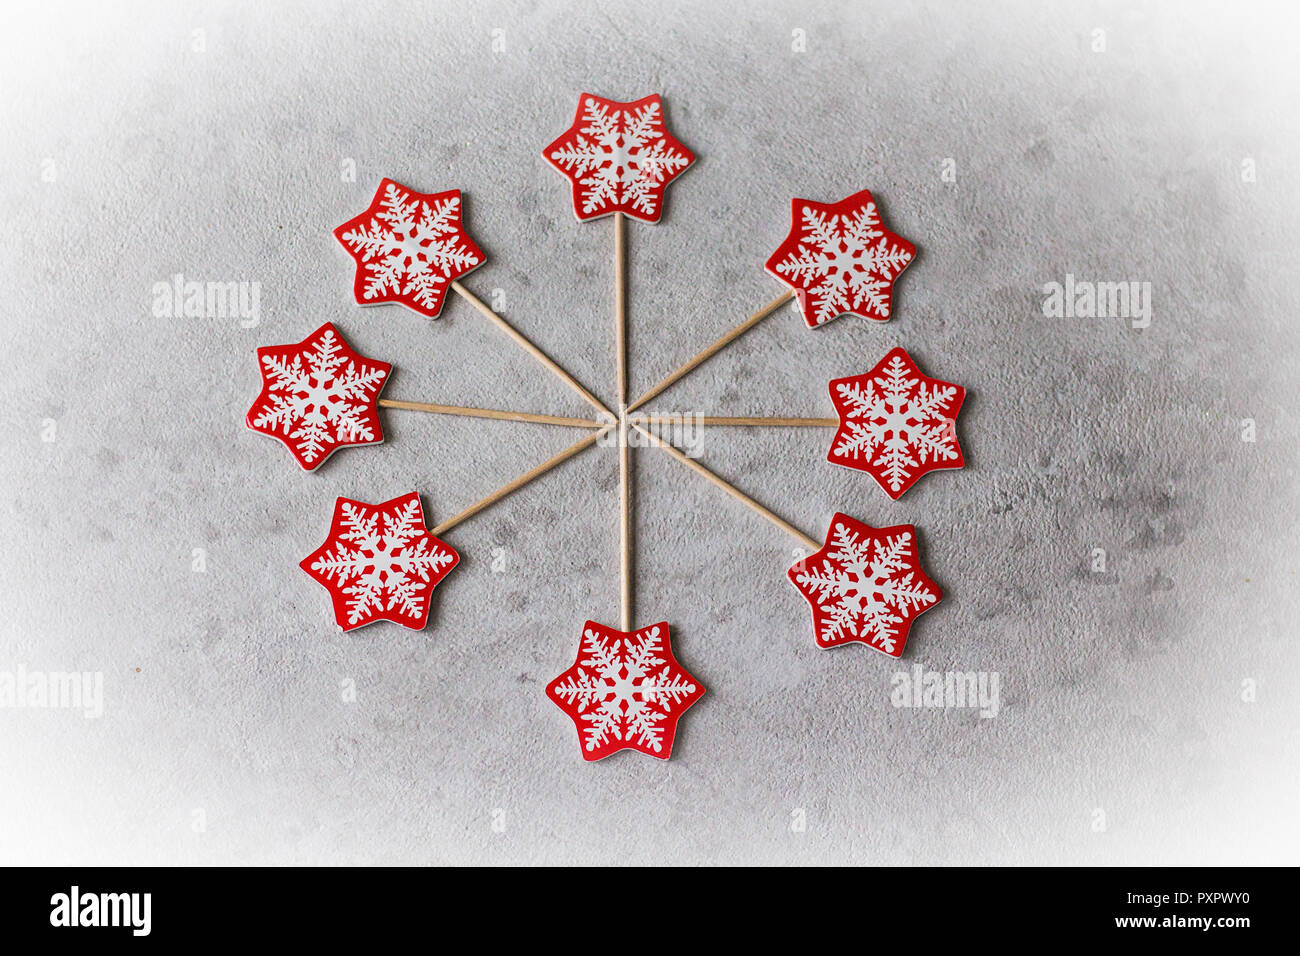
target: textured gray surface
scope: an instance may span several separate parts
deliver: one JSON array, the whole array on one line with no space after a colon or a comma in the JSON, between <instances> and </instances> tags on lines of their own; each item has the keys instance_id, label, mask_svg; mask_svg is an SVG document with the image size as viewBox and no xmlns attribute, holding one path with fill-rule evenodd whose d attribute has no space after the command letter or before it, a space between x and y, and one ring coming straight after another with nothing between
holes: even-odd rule
<instances>
[{"instance_id":1,"label":"textured gray surface","mask_svg":"<svg viewBox=\"0 0 1300 956\"><path fill-rule=\"evenodd\" d=\"M44 2L14 13L0 40L3 367L0 472L0 666L105 672L105 714L95 722L70 711L0 710L0 862L1186 862L1295 860L1296 834L1296 89L1288 14L1261 6L988 4L422 5L160 4L128 17ZM459 300L433 326L398 306L361 310L349 301L350 269L329 230L364 207L382 175L425 190L464 189L469 227L490 261L466 283L486 297L501 289L505 315L608 401L614 392L610 222L578 224L540 148L567 125L581 90L624 99L661 91L672 130L701 158L670 190L663 224L630 227L632 392L641 391L779 291L761 264L784 235L790 195L830 200L871 187L891 227L921 247L887 326L846 318L812 333L787 309L664 396L656 408L722 414L830 414L824 384L904 344L928 372L971 389L960 429L969 467L929 476L894 504L866 476L825 464L825 432L707 433L702 460L818 538L835 509L874 524L916 523L927 567L948 597L917 623L902 666L858 645L825 653L813 645L807 605L784 578L795 543L658 452L636 455L638 620L670 620L679 657L711 691L686 717L671 762L626 753L590 766L542 685L571 662L583 619L617 620L616 455L593 450L450 535L465 561L439 589L427 632L380 624L346 636L334 628L325 592L295 567L322 539L336 494L378 501L414 489L438 521L575 439L568 430L387 413L385 446L342 451L313 475L241 423L257 387L254 347L296 340L329 319L363 352L397 365L387 396L582 415L582 404ZM893 709L890 675L912 664L1001 674L1000 715ZM1065 276L1153 283L1153 324L1042 318L1040 288ZM261 282L261 323L153 317L151 286L179 271L191 278ZM1107 550L1107 572L1090 571L1093 548Z\"/></svg>"}]
</instances>

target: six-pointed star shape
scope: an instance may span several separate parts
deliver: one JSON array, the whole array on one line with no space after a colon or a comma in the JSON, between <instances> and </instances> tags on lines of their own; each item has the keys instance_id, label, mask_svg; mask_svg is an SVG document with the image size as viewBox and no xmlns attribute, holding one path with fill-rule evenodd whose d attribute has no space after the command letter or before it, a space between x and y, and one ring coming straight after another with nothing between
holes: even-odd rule
<instances>
[{"instance_id":1,"label":"six-pointed star shape","mask_svg":"<svg viewBox=\"0 0 1300 956\"><path fill-rule=\"evenodd\" d=\"M261 391L246 415L247 427L282 441L305 470L314 470L341 446L382 443L383 435L376 403L391 370L391 364L367 358L352 350L335 327L327 322L300 343L257 348L257 356L263 382Z\"/></svg>"},{"instance_id":2,"label":"six-pointed star shape","mask_svg":"<svg viewBox=\"0 0 1300 956\"><path fill-rule=\"evenodd\" d=\"M485 256L464 230L460 190L421 195L387 178L382 180L369 208L334 230L335 236L356 263L354 294L357 304L370 305L395 301L431 318L439 314L451 283L483 264Z\"/></svg>"},{"instance_id":3,"label":"six-pointed star shape","mask_svg":"<svg viewBox=\"0 0 1300 956\"><path fill-rule=\"evenodd\" d=\"M379 620L390 620L416 630L426 627L431 590L457 565L460 556L449 545L430 534L426 526L418 493L410 493L377 505L338 497L327 541L300 563L301 568L330 591L338 625L347 632Z\"/></svg>"},{"instance_id":4,"label":"six-pointed star shape","mask_svg":"<svg viewBox=\"0 0 1300 956\"><path fill-rule=\"evenodd\" d=\"M917 552L914 526L906 525L875 529L839 512L832 518L824 548L791 566L788 577L811 604L816 644L824 649L851 642L861 642L892 657L901 657L913 619L942 600L942 590L922 572Z\"/></svg>"},{"instance_id":5,"label":"six-pointed star shape","mask_svg":"<svg viewBox=\"0 0 1300 956\"><path fill-rule=\"evenodd\" d=\"M548 685L547 694L575 723L584 760L596 761L625 748L667 760L671 752L677 724L682 714L704 694L705 690L673 657L668 624L664 622L629 632L618 631L592 621L586 621L576 663Z\"/></svg>"},{"instance_id":6,"label":"six-pointed star shape","mask_svg":"<svg viewBox=\"0 0 1300 956\"><path fill-rule=\"evenodd\" d=\"M955 431L956 420L965 397L964 387L925 376L902 347L891 350L873 369L862 375L832 380L829 384L831 398L841 421L827 456L829 462L869 473L892 499L896 500L922 476L932 470L962 468L965 461Z\"/></svg>"},{"instance_id":7,"label":"six-pointed star shape","mask_svg":"<svg viewBox=\"0 0 1300 956\"><path fill-rule=\"evenodd\" d=\"M792 288L807 325L813 329L847 313L883 322L892 316L893 285L898 276L915 257L915 245L884 228L875 202L869 190L863 190L836 203L827 204L796 198L791 201L791 232L766 263L767 272Z\"/></svg>"},{"instance_id":8,"label":"six-pointed star shape","mask_svg":"<svg viewBox=\"0 0 1300 956\"><path fill-rule=\"evenodd\" d=\"M665 187L694 161L695 156L666 130L660 97L654 94L632 102L617 102L585 93L581 95L573 125L543 151L545 159L571 181L573 207L578 220L596 219L617 212L651 223L660 221Z\"/></svg>"}]
</instances>

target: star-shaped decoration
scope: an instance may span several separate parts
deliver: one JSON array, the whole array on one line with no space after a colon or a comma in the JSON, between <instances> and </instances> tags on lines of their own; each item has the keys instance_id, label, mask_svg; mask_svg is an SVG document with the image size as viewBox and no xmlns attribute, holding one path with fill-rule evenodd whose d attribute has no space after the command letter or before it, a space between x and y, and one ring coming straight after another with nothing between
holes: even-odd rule
<instances>
[{"instance_id":1,"label":"star-shaped decoration","mask_svg":"<svg viewBox=\"0 0 1300 956\"><path fill-rule=\"evenodd\" d=\"M915 256L914 245L884 228L871 192L864 190L831 205L798 198L792 199L792 225L788 237L766 262L766 270L793 290L808 327L815 328L847 313L881 321L891 318L894 281Z\"/></svg>"},{"instance_id":2,"label":"star-shaped decoration","mask_svg":"<svg viewBox=\"0 0 1300 956\"><path fill-rule=\"evenodd\" d=\"M589 220L618 212L651 223L660 221L666 185L682 173L696 157L666 130L660 96L651 95L632 102L617 102L585 93L580 96L574 124L544 150L544 158L571 182L574 211L579 220Z\"/></svg>"},{"instance_id":3,"label":"star-shaped decoration","mask_svg":"<svg viewBox=\"0 0 1300 956\"><path fill-rule=\"evenodd\" d=\"M352 350L334 326L327 322L302 342L256 349L263 388L245 417L248 428L280 440L305 470L315 470L337 449L350 445L382 443L383 435L376 403L391 370L390 364L370 359Z\"/></svg>"},{"instance_id":4,"label":"star-shaped decoration","mask_svg":"<svg viewBox=\"0 0 1300 956\"><path fill-rule=\"evenodd\" d=\"M595 761L627 748L666 760L670 756L679 717L706 692L704 688L678 664L672 653L668 624L664 622L631 632L618 631L587 620L575 664L548 685L547 694L575 723L584 760Z\"/></svg>"},{"instance_id":5,"label":"star-shaped decoration","mask_svg":"<svg viewBox=\"0 0 1300 956\"><path fill-rule=\"evenodd\" d=\"M369 208L333 231L336 237L356 263L354 294L357 304L368 305L397 302L433 319L439 314L451 283L483 264L486 257L463 229L461 194L458 190L423 195L391 180L383 179Z\"/></svg>"},{"instance_id":6,"label":"star-shaped decoration","mask_svg":"<svg viewBox=\"0 0 1300 956\"><path fill-rule=\"evenodd\" d=\"M956 420L966 394L964 387L925 376L902 347L893 349L868 373L830 381L830 395L841 421L827 457L830 462L869 473L895 501L923 475L934 470L964 467L964 459L955 431Z\"/></svg>"},{"instance_id":7,"label":"star-shaped decoration","mask_svg":"<svg viewBox=\"0 0 1300 956\"><path fill-rule=\"evenodd\" d=\"M418 493L410 493L378 505L338 497L327 541L300 563L301 568L330 591L338 625L347 632L379 620L390 620L416 630L426 627L432 590L460 560L457 552L427 530Z\"/></svg>"},{"instance_id":8,"label":"star-shaped decoration","mask_svg":"<svg viewBox=\"0 0 1300 956\"><path fill-rule=\"evenodd\" d=\"M861 642L892 657L901 657L913 620L942 599L942 590L922 571L917 553L915 527L907 525L876 529L838 512L832 519L824 548L790 567L789 579L811 604L816 644L824 649L852 642Z\"/></svg>"}]
</instances>

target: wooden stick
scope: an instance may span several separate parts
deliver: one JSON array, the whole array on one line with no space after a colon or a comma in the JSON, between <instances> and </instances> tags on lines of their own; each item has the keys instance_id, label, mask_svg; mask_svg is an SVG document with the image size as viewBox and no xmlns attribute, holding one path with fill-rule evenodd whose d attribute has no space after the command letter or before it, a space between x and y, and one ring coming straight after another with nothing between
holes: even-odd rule
<instances>
[{"instance_id":1,"label":"wooden stick","mask_svg":"<svg viewBox=\"0 0 1300 956\"><path fill-rule=\"evenodd\" d=\"M617 377L617 407L621 410L627 401L626 301L626 258L624 213L615 211L613 218L615 231L614 242L616 345Z\"/></svg>"},{"instance_id":2,"label":"wooden stick","mask_svg":"<svg viewBox=\"0 0 1300 956\"><path fill-rule=\"evenodd\" d=\"M431 533L438 536L448 531L542 475L595 444L613 426L605 426L602 430L595 432L570 446L556 455L510 482L485 498L435 527Z\"/></svg>"},{"instance_id":3,"label":"wooden stick","mask_svg":"<svg viewBox=\"0 0 1300 956\"><path fill-rule=\"evenodd\" d=\"M823 543L816 541L712 472L670 444L664 442L638 425L633 425L636 430L676 459L771 522L797 539L814 552L821 550Z\"/></svg>"},{"instance_id":4,"label":"wooden stick","mask_svg":"<svg viewBox=\"0 0 1300 956\"><path fill-rule=\"evenodd\" d=\"M621 428L619 457L620 539L620 547L621 631L632 632L632 578L631 573L632 545L629 447L627 436L626 423Z\"/></svg>"},{"instance_id":5,"label":"wooden stick","mask_svg":"<svg viewBox=\"0 0 1300 956\"><path fill-rule=\"evenodd\" d=\"M617 381L617 406L620 411L619 429L620 593L621 631L628 632L632 631L631 509L629 445L625 410L627 399L626 294L626 255L624 214L615 211L614 220L615 317Z\"/></svg>"},{"instance_id":6,"label":"wooden stick","mask_svg":"<svg viewBox=\"0 0 1300 956\"><path fill-rule=\"evenodd\" d=\"M669 415L633 416L632 423L653 424L695 424L715 426L790 427L839 427L840 419L830 418L756 417L734 417L700 416L688 414Z\"/></svg>"},{"instance_id":7,"label":"wooden stick","mask_svg":"<svg viewBox=\"0 0 1300 956\"><path fill-rule=\"evenodd\" d=\"M450 287L521 346L594 407L605 414L613 417L611 412L591 393L559 365L478 298L457 281L453 281Z\"/></svg>"},{"instance_id":8,"label":"wooden stick","mask_svg":"<svg viewBox=\"0 0 1300 956\"><path fill-rule=\"evenodd\" d=\"M418 411L436 414L453 415L564 426L601 429L609 424L587 419L499 410L384 399L380 399L378 403L381 407Z\"/></svg>"},{"instance_id":9,"label":"wooden stick","mask_svg":"<svg viewBox=\"0 0 1300 956\"><path fill-rule=\"evenodd\" d=\"M730 344L792 299L795 293L788 290L736 327L710 346L690 360L627 407L627 411L633 411L642 406Z\"/></svg>"}]
</instances>

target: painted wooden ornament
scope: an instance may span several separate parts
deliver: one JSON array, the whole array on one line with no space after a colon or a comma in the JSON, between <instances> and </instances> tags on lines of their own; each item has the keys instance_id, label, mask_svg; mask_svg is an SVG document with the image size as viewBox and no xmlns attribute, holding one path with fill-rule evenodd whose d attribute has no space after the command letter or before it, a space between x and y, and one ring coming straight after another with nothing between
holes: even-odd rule
<instances>
[{"instance_id":1,"label":"painted wooden ornament","mask_svg":"<svg viewBox=\"0 0 1300 956\"><path fill-rule=\"evenodd\" d=\"M245 417L248 428L280 440L304 469L313 471L342 446L383 443L383 433L377 410L377 401L391 370L390 364L368 358L352 350L333 324L326 323L301 342L256 349L263 383L261 391Z\"/></svg>"},{"instance_id":2,"label":"painted wooden ornament","mask_svg":"<svg viewBox=\"0 0 1300 956\"><path fill-rule=\"evenodd\" d=\"M571 182L574 213L581 222L620 212L645 222L656 223L661 218L665 188L695 160L694 154L667 132L660 96L652 95L630 102L619 102L584 93L580 97L573 125L544 150L543 157Z\"/></svg>"},{"instance_id":3,"label":"painted wooden ornament","mask_svg":"<svg viewBox=\"0 0 1300 956\"><path fill-rule=\"evenodd\" d=\"M547 685L547 695L572 719L577 729L583 758L591 762L628 748L662 759L670 757L678 722L684 712L705 694L705 688L681 667L673 655L668 624L663 622L627 633L587 620L575 664Z\"/></svg>"},{"instance_id":4,"label":"painted wooden ornament","mask_svg":"<svg viewBox=\"0 0 1300 956\"><path fill-rule=\"evenodd\" d=\"M899 275L915 257L915 246L885 228L871 192L863 190L835 203L827 204L796 198L792 200L790 233L765 264L768 272L792 289L807 325L813 329L847 313L883 322L893 315L893 287Z\"/></svg>"},{"instance_id":5,"label":"painted wooden ornament","mask_svg":"<svg viewBox=\"0 0 1300 956\"><path fill-rule=\"evenodd\" d=\"M347 632L384 619L418 630L426 627L432 589L459 563L458 553L427 530L418 493L410 493L376 505L341 497L336 500L332 524L326 541L299 565L330 592L337 624Z\"/></svg>"},{"instance_id":6,"label":"painted wooden ornament","mask_svg":"<svg viewBox=\"0 0 1300 956\"><path fill-rule=\"evenodd\" d=\"M787 576L811 604L816 644L824 649L858 641L893 658L901 657L914 618L942 600L942 590L924 574L919 561L914 526L906 525L877 529L837 512L830 523L824 548L791 566Z\"/></svg>"},{"instance_id":7,"label":"painted wooden ornament","mask_svg":"<svg viewBox=\"0 0 1300 956\"><path fill-rule=\"evenodd\" d=\"M828 390L841 422L827 456L829 462L869 473L891 498L896 500L923 475L933 470L962 468L965 462L954 427L967 391L960 386L923 375L908 353L902 347L891 350L874 368L862 375L832 380Z\"/></svg>"},{"instance_id":8,"label":"painted wooden ornament","mask_svg":"<svg viewBox=\"0 0 1300 956\"><path fill-rule=\"evenodd\" d=\"M355 262L354 298L360 306L396 302L431 318L438 317L451 284L483 264L486 256L463 229L461 193L457 190L424 195L386 178L381 183L369 208L334 230L335 237Z\"/></svg>"}]
</instances>

